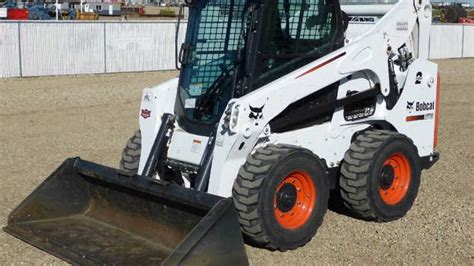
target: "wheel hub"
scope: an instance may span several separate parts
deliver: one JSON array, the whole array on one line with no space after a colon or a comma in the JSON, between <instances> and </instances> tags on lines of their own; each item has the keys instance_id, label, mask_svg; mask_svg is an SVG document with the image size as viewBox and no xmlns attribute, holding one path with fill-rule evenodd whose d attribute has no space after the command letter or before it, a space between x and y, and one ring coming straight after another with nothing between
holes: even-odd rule
<instances>
[{"instance_id":1,"label":"wheel hub","mask_svg":"<svg viewBox=\"0 0 474 266\"><path fill-rule=\"evenodd\" d=\"M289 211L293 208L296 203L297 195L297 191L296 187L292 184L286 183L288 184L285 184L278 190L277 195L277 207L280 211L284 212L288 212Z\"/></svg>"},{"instance_id":2,"label":"wheel hub","mask_svg":"<svg viewBox=\"0 0 474 266\"><path fill-rule=\"evenodd\" d=\"M392 184L395 176L394 170L392 166L388 164L382 168L382 170L380 180L380 188L385 190L391 187Z\"/></svg>"},{"instance_id":3,"label":"wheel hub","mask_svg":"<svg viewBox=\"0 0 474 266\"><path fill-rule=\"evenodd\" d=\"M379 194L382 200L386 204L391 205L395 205L401 202L405 197L408 191L411 181L411 168L410 163L408 159L404 154L400 153L394 153L386 159L381 170L379 177Z\"/></svg>"},{"instance_id":4,"label":"wheel hub","mask_svg":"<svg viewBox=\"0 0 474 266\"><path fill-rule=\"evenodd\" d=\"M304 171L294 171L285 177L277 187L274 194L274 213L277 221L284 229L296 229L302 227L307 222L311 215L316 203L316 189L311 175Z\"/></svg>"}]
</instances>

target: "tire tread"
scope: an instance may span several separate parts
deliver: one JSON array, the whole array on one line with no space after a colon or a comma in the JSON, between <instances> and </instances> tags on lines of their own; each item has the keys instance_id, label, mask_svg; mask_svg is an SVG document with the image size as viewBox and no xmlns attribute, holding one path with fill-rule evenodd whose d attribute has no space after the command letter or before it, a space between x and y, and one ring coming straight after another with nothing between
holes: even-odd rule
<instances>
[{"instance_id":1,"label":"tire tread","mask_svg":"<svg viewBox=\"0 0 474 266\"><path fill-rule=\"evenodd\" d=\"M283 157L294 151L302 152L300 151L309 152L307 150L287 145L275 145L271 144L264 147L258 148L254 153L249 155L245 164L240 168L238 176L234 183L232 195L234 199L234 204L237 210L243 233L256 244L271 250L286 250L273 244L267 234L263 229L260 215L258 211L259 197L266 176L268 176L273 166ZM310 237L306 240L309 241Z\"/></svg>"},{"instance_id":2,"label":"tire tread","mask_svg":"<svg viewBox=\"0 0 474 266\"><path fill-rule=\"evenodd\" d=\"M120 169L134 174L138 173L141 149L141 134L140 130L136 130L133 136L128 140L126 145L123 150L121 160L119 165Z\"/></svg>"},{"instance_id":3,"label":"tire tread","mask_svg":"<svg viewBox=\"0 0 474 266\"><path fill-rule=\"evenodd\" d=\"M341 167L339 184L340 186L340 193L345 205L355 214L365 219L383 222L388 220L377 214L369 199L368 190L370 174L369 172L372 163L375 159L380 148L393 139L398 138L408 140L413 144L413 142L406 136L393 131L372 129L361 133L355 139L346 153ZM390 220L394 220L393 216Z\"/></svg>"}]
</instances>

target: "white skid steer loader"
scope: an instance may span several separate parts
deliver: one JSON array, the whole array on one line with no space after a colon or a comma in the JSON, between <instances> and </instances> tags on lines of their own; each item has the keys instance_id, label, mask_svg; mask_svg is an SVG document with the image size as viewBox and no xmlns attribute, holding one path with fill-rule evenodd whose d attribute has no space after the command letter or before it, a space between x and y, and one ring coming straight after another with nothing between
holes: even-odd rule
<instances>
[{"instance_id":1,"label":"white skid steer loader","mask_svg":"<svg viewBox=\"0 0 474 266\"><path fill-rule=\"evenodd\" d=\"M326 213L330 191L337 188L347 208L361 218L383 222L401 218L411 207L417 194L422 169L429 169L440 157L436 151L439 102L439 79L437 65L427 60L432 8L427 0L400 0L367 33L352 39L345 38L348 21L337 0L187 0L190 11L185 40L178 54L180 76L144 91L140 109L140 127L124 148L119 170L99 165L76 158L68 159L41 185L11 213L5 231L72 263L141 264L247 264L242 234L252 245L284 251L302 246L314 236Z\"/></svg>"}]
</instances>

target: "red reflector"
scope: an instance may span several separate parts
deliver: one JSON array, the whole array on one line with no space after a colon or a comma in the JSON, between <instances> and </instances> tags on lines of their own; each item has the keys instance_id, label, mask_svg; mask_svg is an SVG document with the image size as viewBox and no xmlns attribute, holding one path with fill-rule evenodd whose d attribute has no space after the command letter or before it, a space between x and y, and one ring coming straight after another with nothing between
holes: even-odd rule
<instances>
[{"instance_id":1,"label":"red reflector","mask_svg":"<svg viewBox=\"0 0 474 266\"><path fill-rule=\"evenodd\" d=\"M423 115L416 115L414 116L407 116L406 119L407 122L422 120L426 119L425 118L425 116Z\"/></svg>"},{"instance_id":2,"label":"red reflector","mask_svg":"<svg viewBox=\"0 0 474 266\"><path fill-rule=\"evenodd\" d=\"M439 115L440 105L439 107L440 99L440 88L441 84L440 79L440 74L438 73L437 77L436 99L435 112L435 116L434 135L433 148L435 148L437 146L438 142L438 137L439 119Z\"/></svg>"}]
</instances>

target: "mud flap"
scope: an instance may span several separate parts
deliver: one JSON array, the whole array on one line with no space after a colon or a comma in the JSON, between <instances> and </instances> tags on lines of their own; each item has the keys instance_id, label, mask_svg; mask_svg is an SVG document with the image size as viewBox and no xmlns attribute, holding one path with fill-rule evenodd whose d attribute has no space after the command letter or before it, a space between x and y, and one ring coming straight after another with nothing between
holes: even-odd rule
<instances>
[{"instance_id":1,"label":"mud flap","mask_svg":"<svg viewBox=\"0 0 474 266\"><path fill-rule=\"evenodd\" d=\"M8 219L8 225L3 229L8 233L20 239L69 262L77 264L140 264L183 265L247 265L248 263L238 219L231 198L224 198L182 187L174 184L136 175L132 176L122 171L95 164L75 157L67 160L12 212Z\"/></svg>"}]
</instances>

